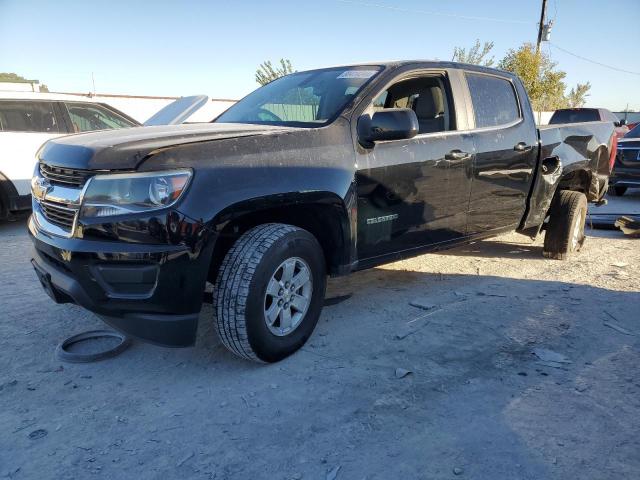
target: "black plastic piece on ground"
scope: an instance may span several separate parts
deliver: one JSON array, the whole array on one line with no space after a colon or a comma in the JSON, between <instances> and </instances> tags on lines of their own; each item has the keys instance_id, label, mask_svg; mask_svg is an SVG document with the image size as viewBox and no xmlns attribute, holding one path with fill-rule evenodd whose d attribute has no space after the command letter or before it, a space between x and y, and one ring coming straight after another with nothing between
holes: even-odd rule
<instances>
[{"instance_id":1,"label":"black plastic piece on ground","mask_svg":"<svg viewBox=\"0 0 640 480\"><path fill-rule=\"evenodd\" d=\"M331 306L336 305L345 301L352 297L352 294L348 294L346 295L339 296L328 298L327 297L324 301L324 306Z\"/></svg>"},{"instance_id":2,"label":"black plastic piece on ground","mask_svg":"<svg viewBox=\"0 0 640 480\"><path fill-rule=\"evenodd\" d=\"M86 363L98 361L113 357L121 353L130 346L131 340L126 336L113 330L94 330L78 334L68 338L58 345L56 349L56 355L60 360L71 363ZM114 347L104 351L90 354L72 353L67 350L71 345L92 339L104 338L107 337L117 338L121 341Z\"/></svg>"}]
</instances>

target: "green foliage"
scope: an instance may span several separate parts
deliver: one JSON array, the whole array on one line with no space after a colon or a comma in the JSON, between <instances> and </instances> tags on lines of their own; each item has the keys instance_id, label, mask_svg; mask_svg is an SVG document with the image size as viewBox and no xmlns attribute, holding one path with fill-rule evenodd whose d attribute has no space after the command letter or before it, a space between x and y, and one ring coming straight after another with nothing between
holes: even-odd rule
<instances>
[{"instance_id":1,"label":"green foliage","mask_svg":"<svg viewBox=\"0 0 640 480\"><path fill-rule=\"evenodd\" d=\"M586 102L586 98L591 87L590 83L578 84L566 94L566 85L564 81L566 75L564 71L557 69L557 64L551 60L545 52L537 52L534 44L525 43L517 49L510 49L498 64L498 68L512 72L520 77L529 95L534 111L548 111L568 107L582 107ZM480 41L476 40L475 44L469 49L454 47L453 60L466 63L490 66L494 64L494 57L488 57L494 45L493 42L485 42L481 45Z\"/></svg>"},{"instance_id":2,"label":"green foliage","mask_svg":"<svg viewBox=\"0 0 640 480\"><path fill-rule=\"evenodd\" d=\"M20 82L29 81L26 78L14 73L4 72L0 72L0 81L7 82Z\"/></svg>"},{"instance_id":3,"label":"green foliage","mask_svg":"<svg viewBox=\"0 0 640 480\"><path fill-rule=\"evenodd\" d=\"M471 64L481 65L489 67L494 64L494 57L487 58L494 46L494 42L485 42L481 45L478 38L475 43L468 51L464 48L458 47L454 47L454 51L452 61Z\"/></svg>"},{"instance_id":4,"label":"green foliage","mask_svg":"<svg viewBox=\"0 0 640 480\"><path fill-rule=\"evenodd\" d=\"M589 96L588 92L591 88L590 81L585 84L577 83L576 87L572 88L567 96L568 107L576 108L583 107L586 102L586 97Z\"/></svg>"},{"instance_id":5,"label":"green foliage","mask_svg":"<svg viewBox=\"0 0 640 480\"><path fill-rule=\"evenodd\" d=\"M262 63L256 71L255 78L258 83L263 86L271 82L276 79L294 72L291 62L287 59L280 59L280 66L274 68L270 60Z\"/></svg>"},{"instance_id":6,"label":"green foliage","mask_svg":"<svg viewBox=\"0 0 640 480\"><path fill-rule=\"evenodd\" d=\"M530 43L526 43L516 50L510 49L499 64L500 68L514 73L520 77L529 95L534 111L548 111L566 107L567 103L564 92L566 87L564 80L566 73L555 68L557 64L550 59L548 55L543 52L536 52L535 46Z\"/></svg>"},{"instance_id":7,"label":"green foliage","mask_svg":"<svg viewBox=\"0 0 640 480\"><path fill-rule=\"evenodd\" d=\"M0 82L30 82L30 80L15 73L5 72L0 72ZM48 86L42 84L38 87L40 92L49 92Z\"/></svg>"}]
</instances>

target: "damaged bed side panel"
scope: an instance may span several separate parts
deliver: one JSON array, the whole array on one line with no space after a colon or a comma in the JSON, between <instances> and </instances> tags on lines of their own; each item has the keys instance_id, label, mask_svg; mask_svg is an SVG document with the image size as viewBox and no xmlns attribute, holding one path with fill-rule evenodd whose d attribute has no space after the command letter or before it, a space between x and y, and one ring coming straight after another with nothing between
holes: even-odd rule
<instances>
[{"instance_id":1,"label":"damaged bed side panel","mask_svg":"<svg viewBox=\"0 0 640 480\"><path fill-rule=\"evenodd\" d=\"M613 124L606 122L590 122L561 125L556 125L540 127L540 155L534 181L532 185L527 208L522 222L518 231L533 237L538 233L546 217L556 191L562 189L581 191L586 194L589 201L598 201L606 191L606 180L610 172L609 158L614 132Z\"/></svg>"}]
</instances>

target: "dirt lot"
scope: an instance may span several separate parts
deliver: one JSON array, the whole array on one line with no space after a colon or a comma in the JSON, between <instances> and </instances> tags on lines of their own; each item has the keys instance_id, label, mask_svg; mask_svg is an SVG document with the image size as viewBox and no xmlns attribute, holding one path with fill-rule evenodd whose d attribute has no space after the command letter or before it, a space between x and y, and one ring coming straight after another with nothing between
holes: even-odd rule
<instances>
[{"instance_id":1,"label":"dirt lot","mask_svg":"<svg viewBox=\"0 0 640 480\"><path fill-rule=\"evenodd\" d=\"M53 355L56 344L66 337L103 324L76 306L55 306L42 291L28 263L29 242L23 221L1 225L0 354L0 478L76 479L85 478L350 479L631 479L640 477L640 240L624 238L620 232L591 231L581 255L567 262L544 260L540 243L512 234L440 254L431 254L330 281L328 297L352 296L325 309L314 335L303 351L276 365L259 366L236 359L221 346L211 327L212 308L204 306L197 345L190 349L171 350L138 343L117 358L93 364L63 364ZM623 199L640 205L640 194Z\"/></svg>"}]
</instances>

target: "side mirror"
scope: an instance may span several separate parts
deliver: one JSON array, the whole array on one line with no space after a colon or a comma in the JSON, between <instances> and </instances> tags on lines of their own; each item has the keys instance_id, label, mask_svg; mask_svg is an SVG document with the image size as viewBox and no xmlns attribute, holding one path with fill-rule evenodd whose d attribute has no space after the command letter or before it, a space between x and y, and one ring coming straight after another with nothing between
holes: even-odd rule
<instances>
[{"instance_id":1,"label":"side mirror","mask_svg":"<svg viewBox=\"0 0 640 480\"><path fill-rule=\"evenodd\" d=\"M620 127L627 125L627 123L626 119L620 119L615 125L615 126Z\"/></svg>"},{"instance_id":2,"label":"side mirror","mask_svg":"<svg viewBox=\"0 0 640 480\"><path fill-rule=\"evenodd\" d=\"M409 139L417 135L419 130L419 124L414 110L403 108L394 108L392 109L386 109L376 112L371 116L368 114L362 115L358 120L357 130L359 142L366 148L372 148L377 141Z\"/></svg>"}]
</instances>

